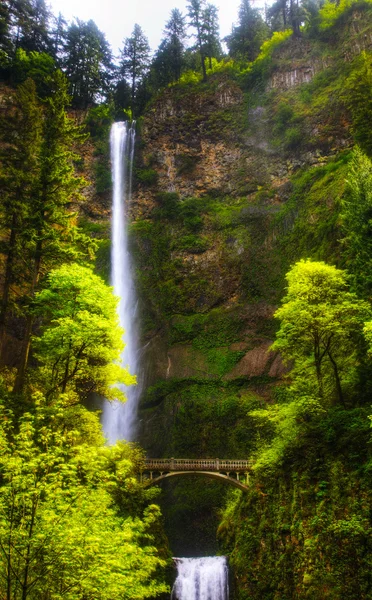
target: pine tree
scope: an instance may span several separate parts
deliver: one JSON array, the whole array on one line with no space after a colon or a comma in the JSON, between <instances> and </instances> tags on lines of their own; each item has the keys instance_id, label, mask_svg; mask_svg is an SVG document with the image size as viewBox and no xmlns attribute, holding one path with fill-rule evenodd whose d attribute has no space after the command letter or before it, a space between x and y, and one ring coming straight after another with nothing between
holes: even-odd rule
<instances>
[{"instance_id":1,"label":"pine tree","mask_svg":"<svg viewBox=\"0 0 372 600\"><path fill-rule=\"evenodd\" d=\"M264 23L259 10L252 7L250 0L242 0L239 10L239 22L237 26L233 27L232 33L225 38L229 51L230 56L235 59L241 59L250 61L254 61L258 54L262 44L268 36L269 32L268 26Z\"/></svg>"},{"instance_id":2,"label":"pine tree","mask_svg":"<svg viewBox=\"0 0 372 600\"><path fill-rule=\"evenodd\" d=\"M204 22L204 18L206 7L205 0L189 0L188 5L187 3L188 14L190 21L190 25L195 28L196 32L195 34L197 46L198 50L200 54L203 77L203 81L207 80L206 68L205 63L206 56L205 51Z\"/></svg>"},{"instance_id":3,"label":"pine tree","mask_svg":"<svg viewBox=\"0 0 372 600\"><path fill-rule=\"evenodd\" d=\"M212 68L212 58L219 58L222 53L219 37L218 9L213 4L208 4L203 12L203 34L202 34L205 50L205 55L209 62L209 67Z\"/></svg>"},{"instance_id":4,"label":"pine tree","mask_svg":"<svg viewBox=\"0 0 372 600\"><path fill-rule=\"evenodd\" d=\"M164 30L164 36L151 64L150 77L150 82L155 89L165 86L174 81L179 81L183 67L185 50L186 29L185 18L178 9L173 9Z\"/></svg>"},{"instance_id":5,"label":"pine tree","mask_svg":"<svg viewBox=\"0 0 372 600\"><path fill-rule=\"evenodd\" d=\"M71 24L66 33L66 41L64 47L64 56L63 65L70 84L70 91L74 105L83 108L96 101L100 96L104 96L109 93L113 72L112 53L109 45L104 35L92 20L85 22L79 20Z\"/></svg>"},{"instance_id":6,"label":"pine tree","mask_svg":"<svg viewBox=\"0 0 372 600\"><path fill-rule=\"evenodd\" d=\"M150 58L150 47L147 38L139 25L135 24L131 37L125 39L123 49L121 53L120 74L131 84L131 107L133 112L136 102L136 96L140 86L149 70Z\"/></svg>"},{"instance_id":7,"label":"pine tree","mask_svg":"<svg viewBox=\"0 0 372 600\"><path fill-rule=\"evenodd\" d=\"M39 285L41 277L51 269L65 262L82 258L88 251L88 240L79 233L73 221L74 214L67 211L71 203L79 197L79 191L83 183L82 179L75 176L72 162L75 155L72 148L83 135L80 129L66 116L66 108L69 103L66 78L61 72L57 71L54 78L54 92L45 102L44 118L39 163L39 176L34 188L26 221L23 228L23 251L28 261L29 294L28 310L19 366L14 389L17 393L22 390L29 356L30 343L34 318L31 308L32 302Z\"/></svg>"},{"instance_id":8,"label":"pine tree","mask_svg":"<svg viewBox=\"0 0 372 600\"><path fill-rule=\"evenodd\" d=\"M62 64L64 49L66 42L67 31L66 27L67 23L62 14L60 12L57 17L53 17L54 27L51 32L52 53L58 64Z\"/></svg>"},{"instance_id":9,"label":"pine tree","mask_svg":"<svg viewBox=\"0 0 372 600\"><path fill-rule=\"evenodd\" d=\"M15 108L6 113L1 123L2 137L6 142L2 149L1 156L2 174L0 180L2 189L1 204L3 241L2 246L2 252L5 258L4 265L0 319L0 359L3 350L7 316L14 303L14 287L19 287L24 283L22 279L25 267L22 246L22 240L25 224L30 208L30 202L36 186L36 182L39 176L39 161L41 146L42 112L37 98L35 83L29 79L19 87L15 97Z\"/></svg>"},{"instance_id":10,"label":"pine tree","mask_svg":"<svg viewBox=\"0 0 372 600\"><path fill-rule=\"evenodd\" d=\"M186 32L185 18L179 9L176 8L171 11L170 19L166 24L164 32L165 34L166 50L168 57L169 67L174 81L178 81L181 75L183 55L184 55Z\"/></svg>"}]
</instances>

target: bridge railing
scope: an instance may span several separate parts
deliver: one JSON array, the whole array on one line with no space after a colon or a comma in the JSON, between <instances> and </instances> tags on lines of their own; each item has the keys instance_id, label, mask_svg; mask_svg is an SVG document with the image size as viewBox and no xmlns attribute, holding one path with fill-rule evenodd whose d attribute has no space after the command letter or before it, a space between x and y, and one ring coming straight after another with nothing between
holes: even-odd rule
<instances>
[{"instance_id":1,"label":"bridge railing","mask_svg":"<svg viewBox=\"0 0 372 600\"><path fill-rule=\"evenodd\" d=\"M248 460L207 459L178 459L173 458L169 459L146 459L145 464L145 470L150 471L157 471L161 472L168 471L207 471L240 472L247 472L252 466L252 461Z\"/></svg>"}]
</instances>

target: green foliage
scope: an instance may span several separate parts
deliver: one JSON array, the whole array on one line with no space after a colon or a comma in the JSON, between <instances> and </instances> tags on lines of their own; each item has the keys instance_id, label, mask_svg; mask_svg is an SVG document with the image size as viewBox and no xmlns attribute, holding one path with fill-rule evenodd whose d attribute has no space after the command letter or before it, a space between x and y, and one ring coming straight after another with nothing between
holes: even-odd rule
<instances>
[{"instance_id":1,"label":"green foliage","mask_svg":"<svg viewBox=\"0 0 372 600\"><path fill-rule=\"evenodd\" d=\"M167 589L157 574L166 564L160 560L154 547L151 531L159 518L159 508L153 504L145 507L139 515L121 515L120 506L113 502L118 493L135 498L140 491L127 447L122 445L110 448L74 444L77 431L65 432L63 425L62 404L58 403L51 409L46 407L40 395L35 395L32 413L24 414L16 428L11 414L1 407L0 444L1 448L0 459L1 484L0 489L0 542L2 550L0 557L0 594L19 600L26 600L63 597L72 600L93 596L99 600L107 600L124 595L129 599L155 597Z\"/></svg>"},{"instance_id":2,"label":"green foliage","mask_svg":"<svg viewBox=\"0 0 372 600\"><path fill-rule=\"evenodd\" d=\"M47 286L35 296L34 313L43 316L47 323L43 328L42 335L34 340L36 355L41 365L38 374L48 399L60 393L67 393L73 398L76 393L81 398L94 391L110 399L124 399L123 392L113 385L118 383L133 384L136 380L118 365L123 348L122 337L123 333L119 326L116 308L117 300L102 280L89 269L75 265L66 265L49 273Z\"/></svg>"},{"instance_id":3,"label":"green foliage","mask_svg":"<svg viewBox=\"0 0 372 600\"><path fill-rule=\"evenodd\" d=\"M357 58L353 69L346 81L345 91L344 93L345 101L352 115L352 130L355 140L360 146L362 150L372 157L372 136L370 126L372 115L372 53L367 53L363 51Z\"/></svg>"},{"instance_id":4,"label":"green foliage","mask_svg":"<svg viewBox=\"0 0 372 600\"><path fill-rule=\"evenodd\" d=\"M93 138L101 139L108 136L109 130L112 124L113 120L113 107L108 104L100 104L100 105L90 108L85 121L88 130L90 134Z\"/></svg>"},{"instance_id":5,"label":"green foliage","mask_svg":"<svg viewBox=\"0 0 372 600\"><path fill-rule=\"evenodd\" d=\"M349 378L357 363L356 352L362 331L362 324L371 310L368 304L360 300L347 289L347 280L344 272L322 262L300 261L293 266L286 277L288 283L287 294L283 301L283 305L274 314L280 320L281 325L272 348L281 352L286 360L294 362L293 373L295 385L302 387L325 402L333 402L335 397L341 403L345 402L343 389L345 380Z\"/></svg>"},{"instance_id":6,"label":"green foliage","mask_svg":"<svg viewBox=\"0 0 372 600\"><path fill-rule=\"evenodd\" d=\"M326 30L336 25L338 20L342 16L354 6L360 4L360 0L340 0L340 2L336 3L331 2L330 0L326 0L326 1L320 10L320 26L319 24L321 30ZM367 4L370 3L370 0L363 0L363 4Z\"/></svg>"},{"instance_id":7,"label":"green foliage","mask_svg":"<svg viewBox=\"0 0 372 600\"><path fill-rule=\"evenodd\" d=\"M19 48L16 53L12 66L12 73L16 84L23 83L27 78L31 78L35 83L40 97L44 97L50 93L52 88L52 83L51 79L56 69L55 61L49 54L37 52L35 51L27 52L21 48Z\"/></svg>"},{"instance_id":8,"label":"green foliage","mask_svg":"<svg viewBox=\"0 0 372 600\"><path fill-rule=\"evenodd\" d=\"M323 165L314 167L297 173L292 179L293 188L289 199L276 217L274 227L278 236L281 252L287 263L285 268L289 268L294 256L300 258L311 258L315 260L328 259L336 262L339 258L339 209L340 199L344 193L345 185L349 170L350 153L345 152Z\"/></svg>"},{"instance_id":9,"label":"green foliage","mask_svg":"<svg viewBox=\"0 0 372 600\"><path fill-rule=\"evenodd\" d=\"M254 62L242 74L245 79L248 75L249 80L252 76L255 80L261 77L266 77L272 66L272 61L275 50L287 40L294 33L289 29L282 31L275 31L270 39L264 42L261 47L260 52Z\"/></svg>"},{"instance_id":10,"label":"green foliage","mask_svg":"<svg viewBox=\"0 0 372 600\"><path fill-rule=\"evenodd\" d=\"M158 181L158 172L153 169L149 168L146 168L142 169L136 169L136 177L139 182L143 185L147 187L152 187L156 185Z\"/></svg>"},{"instance_id":11,"label":"green foliage","mask_svg":"<svg viewBox=\"0 0 372 600\"><path fill-rule=\"evenodd\" d=\"M297 114L292 106L283 101L279 103L275 116L275 122L273 130L274 135L277 136L279 143L283 143L285 150L294 150L300 146L304 139L304 133L302 127L302 120L301 116Z\"/></svg>"},{"instance_id":12,"label":"green foliage","mask_svg":"<svg viewBox=\"0 0 372 600\"><path fill-rule=\"evenodd\" d=\"M178 241L177 245L179 250L186 251L193 254L202 254L207 250L209 246L208 241L204 238L192 234L183 237Z\"/></svg>"},{"instance_id":13,"label":"green foliage","mask_svg":"<svg viewBox=\"0 0 372 600\"><path fill-rule=\"evenodd\" d=\"M358 147L353 152L346 184L345 194L342 200L340 213L342 254L344 259L345 265L352 275L353 288L364 297L370 297L372 288L371 271L372 267L371 260L372 249L371 244L372 212L372 162L363 154Z\"/></svg>"}]
</instances>

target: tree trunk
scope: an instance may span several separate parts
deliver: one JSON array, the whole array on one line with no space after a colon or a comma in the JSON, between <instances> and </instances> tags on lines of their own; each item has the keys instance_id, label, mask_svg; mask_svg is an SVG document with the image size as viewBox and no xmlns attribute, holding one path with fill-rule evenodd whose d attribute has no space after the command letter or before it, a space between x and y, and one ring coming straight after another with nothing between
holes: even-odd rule
<instances>
[{"instance_id":1,"label":"tree trunk","mask_svg":"<svg viewBox=\"0 0 372 600\"><path fill-rule=\"evenodd\" d=\"M2 362L5 333L5 325L8 308L10 287L13 276L13 267L14 263L16 242L17 220L16 213L13 212L11 229L8 247L8 251L4 278L3 293L1 304L0 321L0 362Z\"/></svg>"},{"instance_id":2,"label":"tree trunk","mask_svg":"<svg viewBox=\"0 0 372 600\"><path fill-rule=\"evenodd\" d=\"M20 362L17 373L13 390L13 393L18 394L22 393L29 356L32 331L34 320L33 314L29 314L26 323L26 329L22 346ZM40 277L42 251L41 230L38 233L38 240L35 254L34 271L33 280L30 295L31 302L33 300Z\"/></svg>"},{"instance_id":3,"label":"tree trunk","mask_svg":"<svg viewBox=\"0 0 372 600\"><path fill-rule=\"evenodd\" d=\"M335 378L336 388L337 393L339 402L344 406L345 406L345 404L342 390L340 377L337 364L330 352L329 349L327 353L329 358L332 365Z\"/></svg>"}]
</instances>

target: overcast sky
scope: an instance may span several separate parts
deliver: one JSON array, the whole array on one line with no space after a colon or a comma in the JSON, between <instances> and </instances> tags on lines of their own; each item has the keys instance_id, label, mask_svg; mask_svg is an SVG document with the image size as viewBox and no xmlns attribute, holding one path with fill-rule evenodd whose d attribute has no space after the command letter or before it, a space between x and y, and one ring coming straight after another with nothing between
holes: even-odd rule
<instances>
[{"instance_id":1,"label":"overcast sky","mask_svg":"<svg viewBox=\"0 0 372 600\"><path fill-rule=\"evenodd\" d=\"M164 26L169 17L170 11L174 8L178 8L185 13L187 0L49 0L52 10L56 16L60 11L66 19L70 21L75 17L85 21L93 19L101 31L105 33L114 53L117 54L118 48L122 46L123 39L131 34L134 24L137 23L141 26L148 38L153 51L158 47ZM241 0L215 0L211 2L219 8L220 29L221 37L227 35L231 30L232 23L237 20L238 8Z\"/></svg>"}]
</instances>

